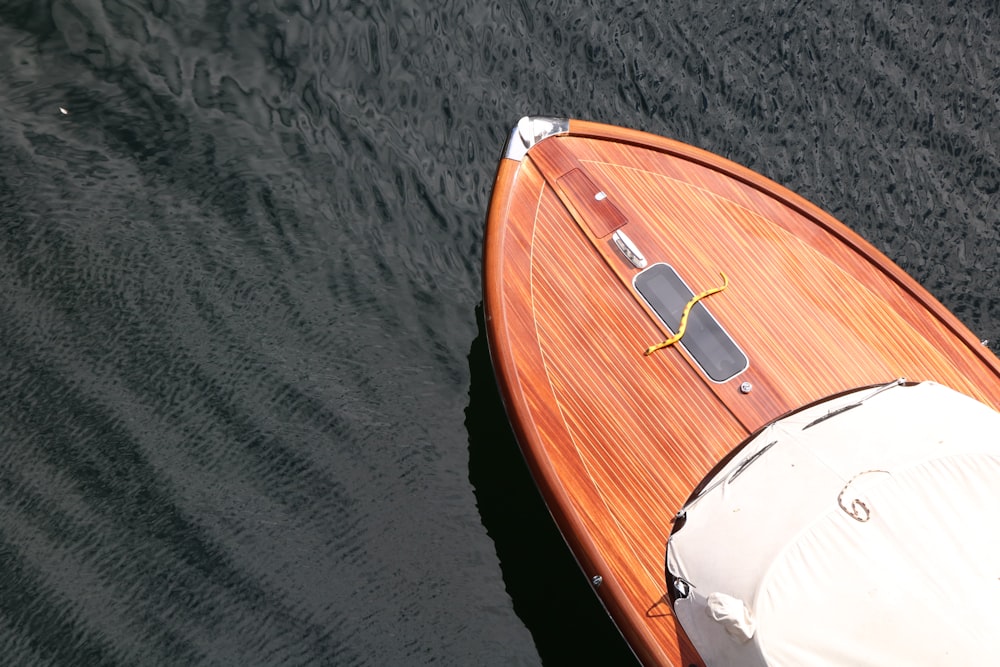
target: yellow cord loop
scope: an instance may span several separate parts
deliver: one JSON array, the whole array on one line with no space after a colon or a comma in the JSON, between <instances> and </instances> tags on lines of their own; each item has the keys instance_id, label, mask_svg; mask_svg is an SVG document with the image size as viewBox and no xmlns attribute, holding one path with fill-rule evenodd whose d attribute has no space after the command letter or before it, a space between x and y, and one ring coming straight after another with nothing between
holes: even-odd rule
<instances>
[{"instance_id":1,"label":"yellow cord loop","mask_svg":"<svg viewBox=\"0 0 1000 667\"><path fill-rule=\"evenodd\" d=\"M723 282L722 286L709 289L693 297L686 305L682 313L677 333L660 343L654 345L647 348L644 354L647 356L658 350L672 345L678 342L683 336L686 330L688 317L693 306L702 299L725 290L729 284L728 278L724 273L720 272Z\"/></svg>"}]
</instances>

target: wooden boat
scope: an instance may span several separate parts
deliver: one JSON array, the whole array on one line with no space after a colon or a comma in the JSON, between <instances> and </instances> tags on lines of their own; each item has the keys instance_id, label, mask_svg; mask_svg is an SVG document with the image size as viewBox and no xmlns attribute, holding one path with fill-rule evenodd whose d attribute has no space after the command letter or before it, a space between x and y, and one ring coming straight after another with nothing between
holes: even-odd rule
<instances>
[{"instance_id":1,"label":"wooden boat","mask_svg":"<svg viewBox=\"0 0 1000 667\"><path fill-rule=\"evenodd\" d=\"M536 117L522 119L511 133L499 166L488 216L484 256L484 305L491 356L509 419L555 522L605 607L641 662L648 665L869 664L956 664L993 662L1000 642L1000 543L994 523L1000 509L1000 366L996 357L929 293L863 239L819 208L760 175L696 148L650 134L583 121Z\"/></svg>"}]
</instances>

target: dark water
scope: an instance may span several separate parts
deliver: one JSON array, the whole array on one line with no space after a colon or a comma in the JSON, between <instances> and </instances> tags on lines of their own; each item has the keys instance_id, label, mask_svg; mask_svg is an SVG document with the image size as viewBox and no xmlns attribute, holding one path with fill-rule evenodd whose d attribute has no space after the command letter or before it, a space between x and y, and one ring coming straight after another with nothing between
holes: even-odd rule
<instances>
[{"instance_id":1,"label":"dark water","mask_svg":"<svg viewBox=\"0 0 1000 667\"><path fill-rule=\"evenodd\" d=\"M763 172L835 214L901 264L982 337L1000 341L1000 159L1000 23L991 2L703 3L693 8L652 3L600 3L346 2L330 0L0 0L0 663L16 665L402 665L627 664L629 655L609 627L535 497L499 406L477 316L483 223L497 157L508 128L526 112L566 115L640 128L701 146Z\"/></svg>"}]
</instances>

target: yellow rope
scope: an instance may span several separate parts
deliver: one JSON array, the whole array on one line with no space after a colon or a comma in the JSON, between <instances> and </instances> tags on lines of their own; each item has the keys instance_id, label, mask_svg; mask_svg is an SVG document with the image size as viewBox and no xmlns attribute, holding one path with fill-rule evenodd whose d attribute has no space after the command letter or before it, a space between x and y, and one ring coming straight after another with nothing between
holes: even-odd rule
<instances>
[{"instance_id":1,"label":"yellow rope","mask_svg":"<svg viewBox=\"0 0 1000 667\"><path fill-rule=\"evenodd\" d=\"M720 272L723 282L722 286L706 290L695 296L687 303L682 313L677 333L662 342L649 347L645 352L647 356L658 350L672 345L680 340L683 336L686 330L688 317L692 308L697 302L706 297L724 290L728 287L729 283L727 276Z\"/></svg>"}]
</instances>

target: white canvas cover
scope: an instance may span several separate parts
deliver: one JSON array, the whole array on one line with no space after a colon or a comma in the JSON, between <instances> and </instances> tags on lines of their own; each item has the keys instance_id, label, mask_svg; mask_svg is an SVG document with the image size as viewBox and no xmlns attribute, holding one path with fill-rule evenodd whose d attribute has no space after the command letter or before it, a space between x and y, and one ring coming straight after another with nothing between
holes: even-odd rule
<instances>
[{"instance_id":1,"label":"white canvas cover","mask_svg":"<svg viewBox=\"0 0 1000 667\"><path fill-rule=\"evenodd\" d=\"M1000 665L1000 414L972 399L932 382L855 393L807 409L769 426L727 465L686 509L686 523L669 539L667 570L691 585L688 597L676 600L675 613L707 664L731 666Z\"/></svg>"}]
</instances>

